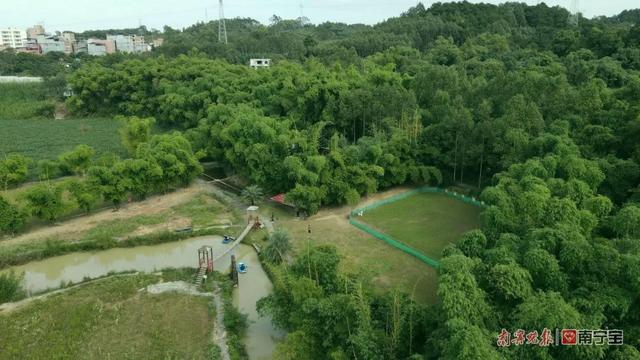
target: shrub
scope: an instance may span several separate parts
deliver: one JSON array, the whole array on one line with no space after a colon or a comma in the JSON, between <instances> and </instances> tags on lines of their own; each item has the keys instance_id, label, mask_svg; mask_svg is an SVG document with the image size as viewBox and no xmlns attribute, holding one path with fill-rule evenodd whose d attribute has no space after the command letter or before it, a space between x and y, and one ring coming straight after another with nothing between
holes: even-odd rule
<instances>
[{"instance_id":1,"label":"shrub","mask_svg":"<svg viewBox=\"0 0 640 360\"><path fill-rule=\"evenodd\" d=\"M19 300L25 297L26 294L22 286L23 274L17 274L12 271L0 274L0 304L2 303Z\"/></svg>"}]
</instances>

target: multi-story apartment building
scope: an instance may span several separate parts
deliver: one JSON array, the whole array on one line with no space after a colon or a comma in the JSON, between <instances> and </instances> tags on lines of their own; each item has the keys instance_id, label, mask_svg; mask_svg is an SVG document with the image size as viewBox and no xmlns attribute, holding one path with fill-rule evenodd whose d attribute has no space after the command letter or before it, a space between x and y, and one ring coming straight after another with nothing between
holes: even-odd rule
<instances>
[{"instance_id":1,"label":"multi-story apartment building","mask_svg":"<svg viewBox=\"0 0 640 360\"><path fill-rule=\"evenodd\" d=\"M37 42L35 39L28 39L27 42L24 47L18 48L17 47L16 52L24 53L28 53L37 55L42 53L42 51L41 47Z\"/></svg>"},{"instance_id":2,"label":"multi-story apartment building","mask_svg":"<svg viewBox=\"0 0 640 360\"><path fill-rule=\"evenodd\" d=\"M114 53L116 50L116 44L113 40L109 39L105 40L99 39L88 39L87 42L87 54L95 56L102 56L108 54Z\"/></svg>"},{"instance_id":3,"label":"multi-story apartment building","mask_svg":"<svg viewBox=\"0 0 640 360\"><path fill-rule=\"evenodd\" d=\"M59 36L43 35L37 35L36 39L37 43L40 47L42 53L45 54L51 52L65 52L65 43Z\"/></svg>"},{"instance_id":4,"label":"multi-story apartment building","mask_svg":"<svg viewBox=\"0 0 640 360\"><path fill-rule=\"evenodd\" d=\"M144 36L130 35L107 35L107 40L111 40L115 42L117 52L132 53L137 53L149 51L149 47L144 40Z\"/></svg>"},{"instance_id":5,"label":"multi-story apartment building","mask_svg":"<svg viewBox=\"0 0 640 360\"><path fill-rule=\"evenodd\" d=\"M76 43L75 34L71 32L63 32L60 38L63 42L64 43L65 51L64 49L65 54L71 54L75 52L76 52Z\"/></svg>"},{"instance_id":6,"label":"multi-story apartment building","mask_svg":"<svg viewBox=\"0 0 640 360\"><path fill-rule=\"evenodd\" d=\"M26 46L27 42L27 36L26 31L15 28L8 27L10 28L4 28L0 29L0 46L12 48L18 48Z\"/></svg>"}]
</instances>

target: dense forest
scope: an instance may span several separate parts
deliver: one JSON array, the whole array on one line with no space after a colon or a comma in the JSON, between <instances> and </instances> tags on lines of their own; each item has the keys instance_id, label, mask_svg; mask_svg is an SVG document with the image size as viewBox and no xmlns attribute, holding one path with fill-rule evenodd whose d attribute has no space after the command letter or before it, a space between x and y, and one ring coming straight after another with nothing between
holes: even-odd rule
<instances>
[{"instance_id":1,"label":"dense forest","mask_svg":"<svg viewBox=\"0 0 640 360\"><path fill-rule=\"evenodd\" d=\"M361 197L392 186L410 184L453 185L464 187L490 205L482 215L482 226L445 250L439 271L438 304L431 306L416 304L403 294L376 295L364 290L355 276L338 272L339 258L331 247L317 247L298 257L292 266L271 264L275 293L261 302L261 309L290 334L278 350L282 358L299 359L342 358L551 359L640 359L640 97L640 10L630 10L610 18L576 18L563 8L513 3L498 5L460 3L420 5L375 26L327 23L316 25L274 17L268 27L250 19L228 20L229 44L216 43L217 23L198 24L183 30L164 29L165 44L146 57L118 56L85 62L67 78L75 93L66 103L74 113L101 113L153 119L163 126L182 131L198 157L218 161L268 192L286 192L288 201L312 214L324 205L356 204ZM500 330L541 330L545 329L624 329L624 346L495 346ZM275 60L271 69L252 70L245 65L248 58L265 56ZM152 146L138 151L137 157L157 163L164 155L152 156ZM192 156L181 135L174 135L183 149Z\"/></svg>"}]
</instances>

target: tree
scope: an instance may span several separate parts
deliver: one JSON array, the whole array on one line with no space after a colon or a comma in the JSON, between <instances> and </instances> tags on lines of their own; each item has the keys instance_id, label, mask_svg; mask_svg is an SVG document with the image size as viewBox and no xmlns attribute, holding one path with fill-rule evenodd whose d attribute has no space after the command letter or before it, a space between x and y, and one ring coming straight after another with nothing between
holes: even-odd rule
<instances>
[{"instance_id":1,"label":"tree","mask_svg":"<svg viewBox=\"0 0 640 360\"><path fill-rule=\"evenodd\" d=\"M627 236L636 237L640 236L640 207L633 205L627 205L616 215L613 221L614 229L619 236Z\"/></svg>"},{"instance_id":2,"label":"tree","mask_svg":"<svg viewBox=\"0 0 640 360\"><path fill-rule=\"evenodd\" d=\"M278 359L289 360L312 360L312 349L314 341L302 330L299 330L288 334L285 340L277 344L275 354Z\"/></svg>"},{"instance_id":3,"label":"tree","mask_svg":"<svg viewBox=\"0 0 640 360\"><path fill-rule=\"evenodd\" d=\"M53 160L41 160L38 162L39 176L40 180L47 180L52 179L58 176L60 172L60 165L57 161Z\"/></svg>"},{"instance_id":4,"label":"tree","mask_svg":"<svg viewBox=\"0 0 640 360\"><path fill-rule=\"evenodd\" d=\"M313 186L307 186L296 184L295 188L286 194L286 200L294 205L298 208L303 210L311 214L315 214L319 209L323 197L325 193L323 189Z\"/></svg>"},{"instance_id":5,"label":"tree","mask_svg":"<svg viewBox=\"0 0 640 360\"><path fill-rule=\"evenodd\" d=\"M561 270L558 262L556 258L543 249L538 248L534 248L524 254L522 262L524 266L530 273L535 287L539 289L546 290L550 289L558 291L562 291L566 289L566 276Z\"/></svg>"},{"instance_id":6,"label":"tree","mask_svg":"<svg viewBox=\"0 0 640 360\"><path fill-rule=\"evenodd\" d=\"M152 129L156 121L153 117L144 118L140 118L136 116L126 117L119 116L115 118L123 124L119 130L122 144L131 156L135 155L138 145L141 143L147 142L151 137Z\"/></svg>"},{"instance_id":7,"label":"tree","mask_svg":"<svg viewBox=\"0 0 640 360\"><path fill-rule=\"evenodd\" d=\"M85 176L88 169L91 165L92 159L95 153L94 149L87 145L81 144L75 147L74 150L64 153L59 156L58 160L62 171L67 174L73 174Z\"/></svg>"},{"instance_id":8,"label":"tree","mask_svg":"<svg viewBox=\"0 0 640 360\"><path fill-rule=\"evenodd\" d=\"M58 219L64 210L64 205L62 197L62 188L54 185L43 183L29 188L23 195L28 204L32 214L38 218L52 222Z\"/></svg>"},{"instance_id":9,"label":"tree","mask_svg":"<svg viewBox=\"0 0 640 360\"><path fill-rule=\"evenodd\" d=\"M456 318L448 321L445 325L449 334L444 346L442 359L453 360L476 359L498 360L502 358L495 348L489 340L490 337L482 331L481 327L465 323L462 319Z\"/></svg>"},{"instance_id":10,"label":"tree","mask_svg":"<svg viewBox=\"0 0 640 360\"><path fill-rule=\"evenodd\" d=\"M514 324L517 328L528 329L540 329L547 328L551 329L560 328L580 328L582 321L580 313L571 305L566 302L558 292L538 292L527 299L517 307L516 314L516 323ZM552 311L540 311L540 309L555 309Z\"/></svg>"},{"instance_id":11,"label":"tree","mask_svg":"<svg viewBox=\"0 0 640 360\"><path fill-rule=\"evenodd\" d=\"M20 184L26 179L28 172L28 166L30 162L30 159L22 155L16 154L6 156L3 160L0 161L0 183L6 191L10 186L14 186Z\"/></svg>"},{"instance_id":12,"label":"tree","mask_svg":"<svg viewBox=\"0 0 640 360\"><path fill-rule=\"evenodd\" d=\"M507 304L513 304L521 301L530 296L533 292L531 286L532 279L529 272L516 264L499 264L492 267L489 271L488 277L492 288L496 296Z\"/></svg>"},{"instance_id":13,"label":"tree","mask_svg":"<svg viewBox=\"0 0 640 360\"><path fill-rule=\"evenodd\" d=\"M469 258L462 255L453 255L442 259L440 269L438 289L438 295L442 302L442 308L447 318L451 319L458 318L471 325L484 326L485 319L490 317L490 309L486 301L486 293L478 284L475 277L472 272L476 262Z\"/></svg>"},{"instance_id":14,"label":"tree","mask_svg":"<svg viewBox=\"0 0 640 360\"><path fill-rule=\"evenodd\" d=\"M136 154L136 158L145 160L149 163L150 169L154 174L159 167L162 172L152 188L161 191L165 191L175 186L185 186L191 183L203 170L193 151L190 143L183 135L177 132L167 134L152 136L148 142L139 145Z\"/></svg>"},{"instance_id":15,"label":"tree","mask_svg":"<svg viewBox=\"0 0 640 360\"><path fill-rule=\"evenodd\" d=\"M483 253L487 243L486 235L480 230L474 230L464 234L460 240L457 245L467 257L479 257Z\"/></svg>"},{"instance_id":16,"label":"tree","mask_svg":"<svg viewBox=\"0 0 640 360\"><path fill-rule=\"evenodd\" d=\"M75 180L70 182L69 181L67 188L80 208L88 213L100 202L101 198L101 194L98 188L94 186L91 182L87 181L79 181Z\"/></svg>"},{"instance_id":17,"label":"tree","mask_svg":"<svg viewBox=\"0 0 640 360\"><path fill-rule=\"evenodd\" d=\"M266 246L261 254L265 259L271 263L275 264L279 264L286 260L287 255L291 250L291 246L289 238L289 234L283 229L278 229L269 235Z\"/></svg>"},{"instance_id":18,"label":"tree","mask_svg":"<svg viewBox=\"0 0 640 360\"><path fill-rule=\"evenodd\" d=\"M326 245L322 245L309 249L296 258L296 262L292 265L291 270L300 276L308 277L313 280L326 291L332 292L339 289L338 276L338 267L340 260L337 250L334 246Z\"/></svg>"},{"instance_id":19,"label":"tree","mask_svg":"<svg viewBox=\"0 0 640 360\"><path fill-rule=\"evenodd\" d=\"M116 176L120 178L125 189L141 199L145 199L149 195L163 188L162 183L163 170L158 163L142 159L126 159L115 164L113 168Z\"/></svg>"},{"instance_id":20,"label":"tree","mask_svg":"<svg viewBox=\"0 0 640 360\"><path fill-rule=\"evenodd\" d=\"M241 195L244 200L250 202L252 206L256 204L254 203L260 200L261 200L264 195L262 190L259 186L255 185L251 185L246 187L246 188L242 190Z\"/></svg>"},{"instance_id":21,"label":"tree","mask_svg":"<svg viewBox=\"0 0 640 360\"><path fill-rule=\"evenodd\" d=\"M101 193L105 201L111 202L117 208L125 199L127 195L127 187L125 181L116 173L114 169L101 166L94 166L89 169L89 174L88 181L91 187L97 189L99 193Z\"/></svg>"},{"instance_id":22,"label":"tree","mask_svg":"<svg viewBox=\"0 0 640 360\"><path fill-rule=\"evenodd\" d=\"M10 203L1 196L0 197L0 233L13 234L20 230L24 225L26 220L27 214L16 206Z\"/></svg>"}]
</instances>

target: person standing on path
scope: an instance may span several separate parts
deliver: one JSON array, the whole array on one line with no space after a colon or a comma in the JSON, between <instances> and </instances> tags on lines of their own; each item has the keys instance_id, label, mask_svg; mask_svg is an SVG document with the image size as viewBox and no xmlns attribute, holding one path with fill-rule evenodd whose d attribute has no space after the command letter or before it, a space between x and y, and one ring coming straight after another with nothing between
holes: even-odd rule
<instances>
[{"instance_id":1,"label":"person standing on path","mask_svg":"<svg viewBox=\"0 0 640 360\"><path fill-rule=\"evenodd\" d=\"M309 223L308 226L308 233L311 234L311 227Z\"/></svg>"}]
</instances>

